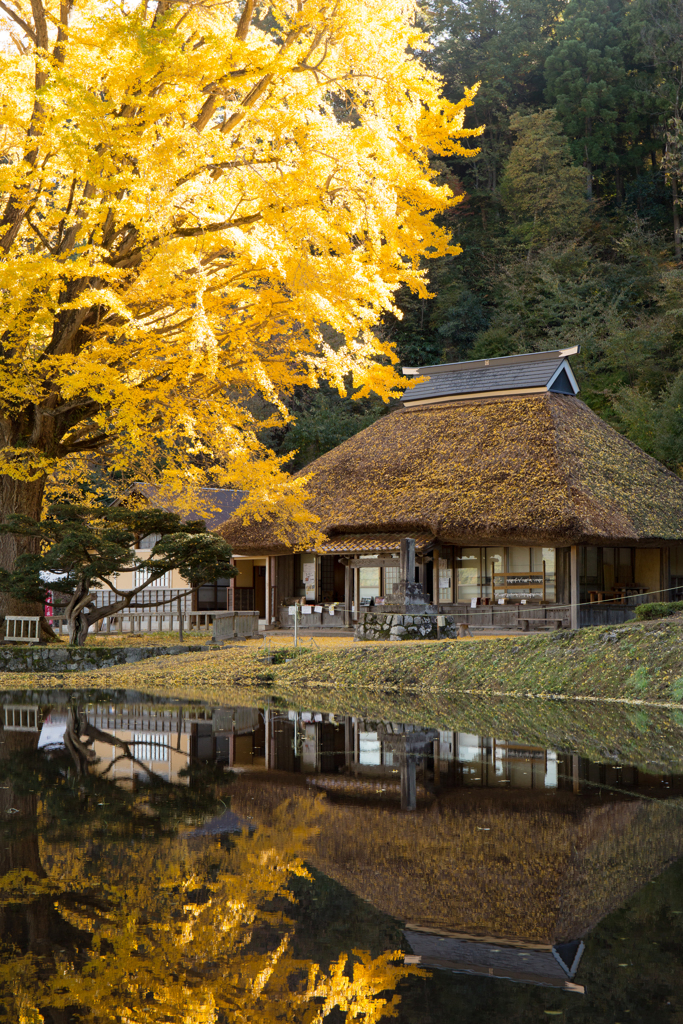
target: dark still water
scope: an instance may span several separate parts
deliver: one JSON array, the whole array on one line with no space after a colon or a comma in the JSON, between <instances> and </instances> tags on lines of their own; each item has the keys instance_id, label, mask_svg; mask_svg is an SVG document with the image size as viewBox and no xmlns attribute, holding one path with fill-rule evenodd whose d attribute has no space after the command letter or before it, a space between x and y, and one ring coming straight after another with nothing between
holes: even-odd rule
<instances>
[{"instance_id":1,"label":"dark still water","mask_svg":"<svg viewBox=\"0 0 683 1024\"><path fill-rule=\"evenodd\" d=\"M683 1022L683 720L679 714L631 712L595 704L576 713L560 702L468 703L459 717L405 723L290 709L271 697L265 707L214 707L124 693L53 692L0 694L0 1020L20 1024L232 1024L236 1022L372 1022L392 1019L411 1024L507 1024L555 1019L588 1024Z\"/></svg>"}]
</instances>

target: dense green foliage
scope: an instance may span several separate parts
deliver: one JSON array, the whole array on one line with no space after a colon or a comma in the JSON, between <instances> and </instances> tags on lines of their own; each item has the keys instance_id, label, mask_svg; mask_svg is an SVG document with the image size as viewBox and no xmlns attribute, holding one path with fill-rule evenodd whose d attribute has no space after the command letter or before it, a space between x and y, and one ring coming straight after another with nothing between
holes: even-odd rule
<instances>
[{"instance_id":1,"label":"dense green foliage","mask_svg":"<svg viewBox=\"0 0 683 1024\"><path fill-rule=\"evenodd\" d=\"M668 617L678 613L683 612L683 602L678 601L672 602L654 602L641 605L636 608L635 617L641 621L657 619Z\"/></svg>"},{"instance_id":2,"label":"dense green foliage","mask_svg":"<svg viewBox=\"0 0 683 1024\"><path fill-rule=\"evenodd\" d=\"M683 131L680 118L683 93L683 6L676 0L520 0L425 0L424 16L436 46L429 59L444 78L448 98L460 99L465 85L482 82L468 124L486 125L478 157L470 160L454 158L438 165L444 180L467 198L449 215L448 225L464 253L435 260L429 265L432 299L418 298L404 289L397 297L402 317L385 317L384 336L395 342L401 363L411 366L581 344L583 352L572 361L586 402L620 430L677 472L683 463L683 284L678 207L683 190ZM329 390L296 396L297 424L271 439L280 452L298 450L291 468L301 468L387 410L381 402L356 403Z\"/></svg>"}]
</instances>

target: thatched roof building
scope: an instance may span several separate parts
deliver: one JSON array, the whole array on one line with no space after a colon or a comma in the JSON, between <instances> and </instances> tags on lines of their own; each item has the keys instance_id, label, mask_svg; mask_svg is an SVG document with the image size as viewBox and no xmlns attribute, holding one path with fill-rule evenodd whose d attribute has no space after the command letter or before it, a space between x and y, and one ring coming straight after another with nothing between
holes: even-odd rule
<instances>
[{"instance_id":1,"label":"thatched roof building","mask_svg":"<svg viewBox=\"0 0 683 1024\"><path fill-rule=\"evenodd\" d=\"M302 473L310 477L308 508L318 516L326 541L319 546L317 556L354 557L395 553L403 536L415 537L419 554L452 548L446 558L451 577L457 573L457 550L481 548L478 576L480 593L470 593L462 575L464 600L483 600L490 557L500 558L500 573L541 571L541 560L548 566L555 556L538 554L534 565L533 549L624 549L629 555L585 556L585 600L592 585L600 601L621 584L646 593L670 589L670 563L636 565L636 548L668 548L683 540L683 480L608 425L577 397L578 388L567 359L569 352L561 351L422 368L413 372L427 377L405 394L402 406L310 464ZM282 522L244 526L235 516L220 530L240 554L288 556L297 549L297 537ZM532 551L529 563L507 551L513 547ZM459 601L452 578L450 586L450 604ZM570 601L568 566L563 600ZM327 600L320 591L314 599Z\"/></svg>"}]
</instances>

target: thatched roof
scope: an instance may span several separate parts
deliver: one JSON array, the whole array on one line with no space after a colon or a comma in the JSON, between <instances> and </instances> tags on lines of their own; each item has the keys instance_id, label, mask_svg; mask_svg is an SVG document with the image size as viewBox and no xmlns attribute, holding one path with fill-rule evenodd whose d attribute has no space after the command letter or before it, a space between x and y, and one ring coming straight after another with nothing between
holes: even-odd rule
<instances>
[{"instance_id":1,"label":"thatched roof","mask_svg":"<svg viewBox=\"0 0 683 1024\"><path fill-rule=\"evenodd\" d=\"M315 839L306 858L313 866L386 914L414 926L474 936L492 936L549 945L582 937L683 853L683 837L678 826L680 811L676 801L629 801L621 799L597 805L575 803L572 810L558 802L559 793L525 792L529 802L516 802L517 794L460 789L426 809L407 814L392 808L324 801ZM231 808L258 827L271 822L277 809L302 790L266 775L246 775L230 783Z\"/></svg>"},{"instance_id":2,"label":"thatched roof","mask_svg":"<svg viewBox=\"0 0 683 1024\"><path fill-rule=\"evenodd\" d=\"M410 535L427 532L448 544L512 543L561 545L580 543L626 544L683 539L683 480L620 435L576 397L547 393L539 395L453 401L393 412L318 459L301 472L311 475L308 506L320 519L320 529L329 537L353 533ZM290 545L279 538L275 524L244 527L234 517L220 531L240 551L285 552Z\"/></svg>"}]
</instances>

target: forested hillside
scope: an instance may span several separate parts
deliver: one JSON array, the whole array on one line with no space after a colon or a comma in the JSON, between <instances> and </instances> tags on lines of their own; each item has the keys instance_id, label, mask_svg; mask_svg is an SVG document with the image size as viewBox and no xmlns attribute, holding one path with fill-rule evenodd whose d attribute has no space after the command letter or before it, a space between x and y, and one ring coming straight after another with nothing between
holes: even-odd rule
<instances>
[{"instance_id":1,"label":"forested hillside","mask_svg":"<svg viewBox=\"0 0 683 1024\"><path fill-rule=\"evenodd\" d=\"M683 276L678 203L683 190L683 1L672 0L429 0L422 12L436 46L428 59L443 77L448 98L460 99L465 85L482 82L467 126L486 125L478 157L437 164L443 178L467 197L450 213L448 224L463 254L433 261L429 267L432 299L419 299L405 289L397 296L403 319L386 316L382 331L395 342L402 363L415 365L582 344L582 353L574 362L585 401L637 443L677 471L683 463ZM298 469L387 411L379 400L352 401L323 390L295 397L296 424L270 438L279 451L300 450L291 466Z\"/></svg>"}]
</instances>

